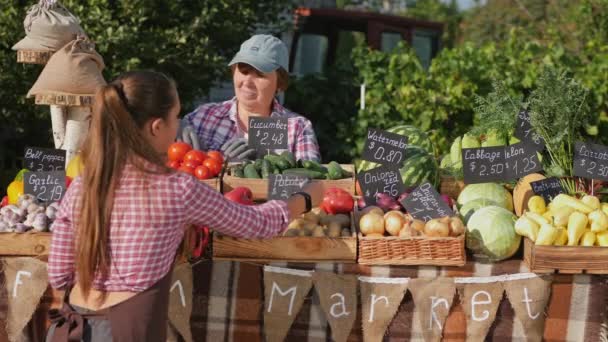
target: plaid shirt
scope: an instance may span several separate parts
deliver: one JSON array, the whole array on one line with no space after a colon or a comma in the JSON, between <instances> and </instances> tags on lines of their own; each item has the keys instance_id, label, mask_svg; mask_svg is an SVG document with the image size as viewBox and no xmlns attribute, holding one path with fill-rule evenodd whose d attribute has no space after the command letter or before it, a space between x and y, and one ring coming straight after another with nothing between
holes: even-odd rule
<instances>
[{"instance_id":1,"label":"plaid shirt","mask_svg":"<svg viewBox=\"0 0 608 342\"><path fill-rule=\"evenodd\" d=\"M219 103L210 103L201 105L194 111L185 117L191 125L193 125L200 141L201 145L210 150L219 150L222 145L229 140L235 137L246 137L246 133L242 131L237 123L237 102L236 97L231 100ZM275 98L271 115L273 117L288 117L288 142L289 150L294 154L296 159L321 161L317 140L311 122L304 117L290 111L282 106ZM276 153L281 150L275 150Z\"/></svg>"},{"instance_id":2,"label":"plaid shirt","mask_svg":"<svg viewBox=\"0 0 608 342\"><path fill-rule=\"evenodd\" d=\"M239 237L262 238L274 236L283 231L288 221L288 212L286 203L282 201L270 201L262 205L246 206L228 201L219 193L185 173L156 174L144 173L132 165L126 165L116 191L109 227L109 244L110 260L109 274L105 278L98 272L95 276L93 288L104 291L123 291L140 292L146 290L167 274L173 264L176 251L183 237L184 229L188 224L205 225L223 234ZM75 282L75 231L79 210L79 196L84 191L81 179L77 177L71 185L62 201L52 228L53 232L48 265L49 281L53 288L63 289Z\"/></svg>"}]
</instances>

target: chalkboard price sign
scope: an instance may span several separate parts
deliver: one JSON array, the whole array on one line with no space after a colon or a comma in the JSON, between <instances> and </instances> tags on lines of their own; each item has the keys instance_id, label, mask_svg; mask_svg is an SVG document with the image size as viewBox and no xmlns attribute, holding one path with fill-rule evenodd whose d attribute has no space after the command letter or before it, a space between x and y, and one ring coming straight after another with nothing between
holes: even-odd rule
<instances>
[{"instance_id":1,"label":"chalkboard price sign","mask_svg":"<svg viewBox=\"0 0 608 342\"><path fill-rule=\"evenodd\" d=\"M416 219L422 220L426 222L434 218L438 218L455 215L453 212L430 183L427 182L417 187L405 198L401 200L401 203L410 215Z\"/></svg>"},{"instance_id":2,"label":"chalkboard price sign","mask_svg":"<svg viewBox=\"0 0 608 342\"><path fill-rule=\"evenodd\" d=\"M537 149L532 145L528 143L516 143L516 144L504 147L505 153L505 165L508 170L508 179L518 179L532 173L542 171L542 165L538 158Z\"/></svg>"},{"instance_id":3,"label":"chalkboard price sign","mask_svg":"<svg viewBox=\"0 0 608 342\"><path fill-rule=\"evenodd\" d=\"M395 198L405 191L405 185L404 185L398 168L393 166L382 166L363 172L357 174L357 180L358 180L367 205L376 203L376 195L379 193L383 193Z\"/></svg>"},{"instance_id":4,"label":"chalkboard price sign","mask_svg":"<svg viewBox=\"0 0 608 342\"><path fill-rule=\"evenodd\" d=\"M24 193L32 195L42 202L55 202L61 200L66 190L66 177L64 171L49 171L47 172L26 172L24 175Z\"/></svg>"},{"instance_id":5,"label":"chalkboard price sign","mask_svg":"<svg viewBox=\"0 0 608 342\"><path fill-rule=\"evenodd\" d=\"M527 143L531 146L537 151L542 151L545 147L545 143L543 138L535 131L530 122L530 118L528 110L521 110L518 114L514 135L523 142Z\"/></svg>"},{"instance_id":6,"label":"chalkboard price sign","mask_svg":"<svg viewBox=\"0 0 608 342\"><path fill-rule=\"evenodd\" d=\"M309 178L298 175L292 174L270 174L268 182L268 197L272 200L287 200L293 193L301 191L305 184L309 182Z\"/></svg>"},{"instance_id":7,"label":"chalkboard price sign","mask_svg":"<svg viewBox=\"0 0 608 342\"><path fill-rule=\"evenodd\" d=\"M65 169L66 154L65 150L52 149L35 147L26 147L24 153L24 158L25 166L28 170L36 172L47 171L61 171Z\"/></svg>"},{"instance_id":8,"label":"chalkboard price sign","mask_svg":"<svg viewBox=\"0 0 608 342\"><path fill-rule=\"evenodd\" d=\"M580 177L608 181L608 147L602 145L583 142L575 142L574 161L574 175Z\"/></svg>"},{"instance_id":9,"label":"chalkboard price sign","mask_svg":"<svg viewBox=\"0 0 608 342\"><path fill-rule=\"evenodd\" d=\"M255 148L258 152L258 156L263 156L274 150L284 150L288 148L288 122L287 118L257 117L250 117L249 120L248 139L248 143L251 148Z\"/></svg>"},{"instance_id":10,"label":"chalkboard price sign","mask_svg":"<svg viewBox=\"0 0 608 342\"><path fill-rule=\"evenodd\" d=\"M374 129L368 129L367 138L362 155L362 159L385 165L401 166L406 157L405 152L407 147L408 137L393 133Z\"/></svg>"},{"instance_id":11,"label":"chalkboard price sign","mask_svg":"<svg viewBox=\"0 0 608 342\"><path fill-rule=\"evenodd\" d=\"M549 203L553 198L561 193L564 193L561 183L559 179L555 177L549 177L551 178L544 179L537 181L531 182L530 184L534 193L541 196L545 199L546 203Z\"/></svg>"},{"instance_id":12,"label":"chalkboard price sign","mask_svg":"<svg viewBox=\"0 0 608 342\"><path fill-rule=\"evenodd\" d=\"M466 184L483 183L505 180L509 178L509 171L505 164L505 150L504 146L500 146L496 147L468 148L462 149L464 181Z\"/></svg>"}]
</instances>

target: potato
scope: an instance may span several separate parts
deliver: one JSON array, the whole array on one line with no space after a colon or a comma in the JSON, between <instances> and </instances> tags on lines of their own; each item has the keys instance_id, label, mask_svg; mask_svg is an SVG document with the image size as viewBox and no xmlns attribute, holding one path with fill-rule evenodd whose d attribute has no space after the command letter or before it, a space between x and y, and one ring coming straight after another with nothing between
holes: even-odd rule
<instances>
[{"instance_id":1,"label":"potato","mask_svg":"<svg viewBox=\"0 0 608 342\"><path fill-rule=\"evenodd\" d=\"M302 229L306 229L311 231L312 232L318 224L309 221L305 221L304 225L303 225Z\"/></svg>"},{"instance_id":2,"label":"potato","mask_svg":"<svg viewBox=\"0 0 608 342\"><path fill-rule=\"evenodd\" d=\"M301 218L298 218L289 223L289 224L287 228L290 229L301 229L304 225L306 222L305 220Z\"/></svg>"},{"instance_id":3,"label":"potato","mask_svg":"<svg viewBox=\"0 0 608 342\"><path fill-rule=\"evenodd\" d=\"M328 226L328 236L333 237L339 237L342 229L341 225L337 222L331 222Z\"/></svg>"},{"instance_id":4,"label":"potato","mask_svg":"<svg viewBox=\"0 0 608 342\"><path fill-rule=\"evenodd\" d=\"M316 207L312 209L311 212L315 214L320 218L327 216L327 213L322 209L318 207Z\"/></svg>"},{"instance_id":5,"label":"potato","mask_svg":"<svg viewBox=\"0 0 608 342\"><path fill-rule=\"evenodd\" d=\"M315 237L325 237L326 235L324 230L322 226L317 226L313 229L312 236Z\"/></svg>"},{"instance_id":6,"label":"potato","mask_svg":"<svg viewBox=\"0 0 608 342\"><path fill-rule=\"evenodd\" d=\"M351 237L351 233L350 229L344 228L343 228L341 232L341 236L344 237Z\"/></svg>"},{"instance_id":7,"label":"potato","mask_svg":"<svg viewBox=\"0 0 608 342\"><path fill-rule=\"evenodd\" d=\"M307 221L312 222L316 225L319 224L320 217L316 214L314 212L310 211L302 215L302 218Z\"/></svg>"},{"instance_id":8,"label":"potato","mask_svg":"<svg viewBox=\"0 0 608 342\"><path fill-rule=\"evenodd\" d=\"M300 232L298 229L291 228L293 229L288 229L284 232L284 236L289 237L299 236Z\"/></svg>"},{"instance_id":9,"label":"potato","mask_svg":"<svg viewBox=\"0 0 608 342\"><path fill-rule=\"evenodd\" d=\"M312 230L306 229L301 229L297 232L299 232L299 236L311 236L312 234Z\"/></svg>"}]
</instances>

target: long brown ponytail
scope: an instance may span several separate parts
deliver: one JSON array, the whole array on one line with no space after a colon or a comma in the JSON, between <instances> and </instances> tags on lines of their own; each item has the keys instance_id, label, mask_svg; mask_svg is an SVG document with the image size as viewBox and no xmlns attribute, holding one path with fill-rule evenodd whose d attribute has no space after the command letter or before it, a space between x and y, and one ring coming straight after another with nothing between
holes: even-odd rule
<instances>
[{"instance_id":1,"label":"long brown ponytail","mask_svg":"<svg viewBox=\"0 0 608 342\"><path fill-rule=\"evenodd\" d=\"M141 132L142 127L151 119L160 118L167 119L171 110L178 100L174 82L162 74L153 72L141 71L126 73L97 91L92 113L91 127L81 153L85 167L82 173L82 194L80 206L80 215L76 223L76 258L77 280L86 297L92 286L97 271L104 276L108 274L110 262L109 237L109 227L113 205L115 191L119 182L120 174L127 163L135 160L134 156L138 156L159 166L163 172L170 172L164 166L162 158L145 139Z\"/></svg>"}]
</instances>

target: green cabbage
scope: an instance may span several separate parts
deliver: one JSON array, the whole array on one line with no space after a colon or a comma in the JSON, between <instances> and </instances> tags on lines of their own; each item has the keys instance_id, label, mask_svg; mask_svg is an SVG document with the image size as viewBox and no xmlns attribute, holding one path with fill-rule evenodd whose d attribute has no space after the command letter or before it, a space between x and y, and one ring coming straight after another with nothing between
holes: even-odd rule
<instances>
[{"instance_id":1,"label":"green cabbage","mask_svg":"<svg viewBox=\"0 0 608 342\"><path fill-rule=\"evenodd\" d=\"M510 257L518 251L522 237L515 233L514 225L517 218L513 213L499 206L487 206L476 211L470 218L467 225L466 243L467 247L477 254L482 254L487 257L490 261L499 261Z\"/></svg>"},{"instance_id":2,"label":"green cabbage","mask_svg":"<svg viewBox=\"0 0 608 342\"><path fill-rule=\"evenodd\" d=\"M460 194L457 200L458 204L462 206L471 201L481 198L487 199L493 201L498 205L512 212L513 210L513 200L510 192L501 185L496 183L483 183L479 184L471 184L466 186Z\"/></svg>"},{"instance_id":3,"label":"green cabbage","mask_svg":"<svg viewBox=\"0 0 608 342\"><path fill-rule=\"evenodd\" d=\"M473 200L466 203L458 210L463 219L463 221L466 225L471 216L475 213L474 212L484 207L491 206L499 206L496 202L492 200L484 198L480 198Z\"/></svg>"}]
</instances>

